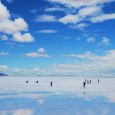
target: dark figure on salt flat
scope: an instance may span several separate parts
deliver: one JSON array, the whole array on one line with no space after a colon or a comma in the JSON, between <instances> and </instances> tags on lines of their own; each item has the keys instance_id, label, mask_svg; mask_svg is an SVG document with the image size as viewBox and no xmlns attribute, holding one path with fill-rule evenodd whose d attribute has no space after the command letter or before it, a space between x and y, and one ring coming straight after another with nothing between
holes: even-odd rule
<instances>
[{"instance_id":1,"label":"dark figure on salt flat","mask_svg":"<svg viewBox=\"0 0 115 115\"><path fill-rule=\"evenodd\" d=\"M52 88L53 83L52 80L50 83L50 84Z\"/></svg>"},{"instance_id":2,"label":"dark figure on salt flat","mask_svg":"<svg viewBox=\"0 0 115 115\"><path fill-rule=\"evenodd\" d=\"M85 88L86 84L85 80L83 83L83 87Z\"/></svg>"}]
</instances>

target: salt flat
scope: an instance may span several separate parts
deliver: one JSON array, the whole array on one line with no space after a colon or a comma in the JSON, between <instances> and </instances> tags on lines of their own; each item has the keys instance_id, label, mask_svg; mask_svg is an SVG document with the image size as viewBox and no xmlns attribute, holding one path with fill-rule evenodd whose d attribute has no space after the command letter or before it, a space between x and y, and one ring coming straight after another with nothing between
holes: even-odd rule
<instances>
[{"instance_id":1,"label":"salt flat","mask_svg":"<svg viewBox=\"0 0 115 115\"><path fill-rule=\"evenodd\" d=\"M57 114L64 115L84 115L85 112L86 114L87 115L114 115L115 103L115 90L114 92L115 84L115 78L100 78L99 84L98 82L98 78L93 78L89 77L85 78L77 77L65 77L61 76L63 77L1 77L0 80L0 115L59 115ZM83 88L83 83L86 78L87 83L87 80L91 80L91 84L86 84L86 88ZM53 86L51 88L50 84L51 80L53 82ZM25 82L28 80L28 83ZM35 82L38 81L38 83Z\"/></svg>"}]
</instances>

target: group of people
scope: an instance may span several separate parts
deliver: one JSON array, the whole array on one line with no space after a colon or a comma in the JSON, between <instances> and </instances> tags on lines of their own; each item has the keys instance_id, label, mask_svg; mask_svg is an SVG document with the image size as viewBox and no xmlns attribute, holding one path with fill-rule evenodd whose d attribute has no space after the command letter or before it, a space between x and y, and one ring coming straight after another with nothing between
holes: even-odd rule
<instances>
[{"instance_id":1,"label":"group of people","mask_svg":"<svg viewBox=\"0 0 115 115\"><path fill-rule=\"evenodd\" d=\"M88 80L85 79L84 83L83 81L83 88L87 87L86 86L86 84L91 84L92 82L92 80ZM53 86L53 82L51 80L50 84L51 88ZM28 79L26 82L27 83L29 83ZM38 79L37 81L34 83L38 83ZM98 79L98 84L99 82L99 77Z\"/></svg>"},{"instance_id":2,"label":"group of people","mask_svg":"<svg viewBox=\"0 0 115 115\"><path fill-rule=\"evenodd\" d=\"M86 84L91 84L92 82L92 80L88 80L84 79L86 80L83 82L83 86L85 89ZM99 82L99 77L98 79L98 84Z\"/></svg>"},{"instance_id":3,"label":"group of people","mask_svg":"<svg viewBox=\"0 0 115 115\"><path fill-rule=\"evenodd\" d=\"M51 88L53 86L53 82L51 80L50 84ZM38 80L34 83L39 83ZM26 82L27 83L29 83L28 79Z\"/></svg>"}]
</instances>

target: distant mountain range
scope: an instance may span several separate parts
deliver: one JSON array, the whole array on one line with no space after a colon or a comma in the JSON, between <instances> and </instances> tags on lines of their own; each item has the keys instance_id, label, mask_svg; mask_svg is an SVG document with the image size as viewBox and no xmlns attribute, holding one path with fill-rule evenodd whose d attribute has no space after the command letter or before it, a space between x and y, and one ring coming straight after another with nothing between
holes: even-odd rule
<instances>
[{"instance_id":1,"label":"distant mountain range","mask_svg":"<svg viewBox=\"0 0 115 115\"><path fill-rule=\"evenodd\" d=\"M0 72L0 76L9 76L7 74L1 73Z\"/></svg>"}]
</instances>

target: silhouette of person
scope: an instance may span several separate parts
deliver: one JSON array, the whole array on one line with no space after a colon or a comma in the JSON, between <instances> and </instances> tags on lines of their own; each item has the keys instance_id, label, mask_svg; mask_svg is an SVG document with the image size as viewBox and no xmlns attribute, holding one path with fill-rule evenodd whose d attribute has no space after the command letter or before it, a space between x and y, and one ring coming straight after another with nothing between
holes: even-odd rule
<instances>
[{"instance_id":1,"label":"silhouette of person","mask_svg":"<svg viewBox=\"0 0 115 115\"><path fill-rule=\"evenodd\" d=\"M87 80L87 84L89 84L89 80Z\"/></svg>"},{"instance_id":2,"label":"silhouette of person","mask_svg":"<svg viewBox=\"0 0 115 115\"><path fill-rule=\"evenodd\" d=\"M85 88L86 84L85 80L83 83L83 87Z\"/></svg>"},{"instance_id":3,"label":"silhouette of person","mask_svg":"<svg viewBox=\"0 0 115 115\"><path fill-rule=\"evenodd\" d=\"M91 81L90 79L90 83L91 85Z\"/></svg>"},{"instance_id":4,"label":"silhouette of person","mask_svg":"<svg viewBox=\"0 0 115 115\"><path fill-rule=\"evenodd\" d=\"M99 82L99 77L98 79L98 84Z\"/></svg>"},{"instance_id":5,"label":"silhouette of person","mask_svg":"<svg viewBox=\"0 0 115 115\"><path fill-rule=\"evenodd\" d=\"M51 84L51 88L53 84L51 80L50 86Z\"/></svg>"},{"instance_id":6,"label":"silhouette of person","mask_svg":"<svg viewBox=\"0 0 115 115\"><path fill-rule=\"evenodd\" d=\"M28 80L25 82L28 83Z\"/></svg>"}]
</instances>

